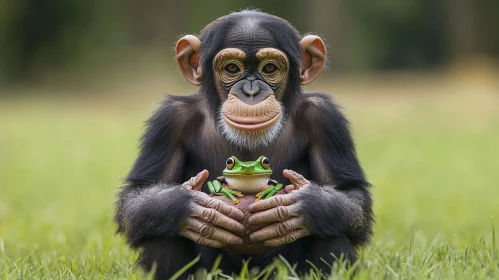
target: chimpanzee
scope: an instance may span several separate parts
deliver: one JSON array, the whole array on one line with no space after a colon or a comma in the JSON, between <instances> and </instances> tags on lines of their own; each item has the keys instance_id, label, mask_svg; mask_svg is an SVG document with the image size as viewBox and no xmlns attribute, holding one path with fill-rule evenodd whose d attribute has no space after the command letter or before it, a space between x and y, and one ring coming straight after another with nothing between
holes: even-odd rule
<instances>
[{"instance_id":1,"label":"chimpanzee","mask_svg":"<svg viewBox=\"0 0 499 280\"><path fill-rule=\"evenodd\" d=\"M211 268L216 257L222 255L221 269L226 273L239 273L244 259L250 259L250 267L263 267L282 254L300 273L309 270L308 260L320 268L326 269L322 259L331 263L341 255L351 262L356 260L356 249L368 242L371 235L373 218L369 185L357 158L348 122L328 94L320 93L304 93L301 86L312 82L323 69L326 58L326 48L320 37L312 35L301 36L295 28L283 19L256 10L245 10L224 16L207 25L198 36L188 35L180 39L176 46L176 58L181 72L188 81L201 87L195 94L187 96L169 96L147 122L147 128L142 138L140 153L119 194L115 219L118 225L118 232L123 234L131 247L141 249L138 264L148 271L156 264L156 278L165 280L199 255L201 259L185 275L199 268ZM271 248L263 253L250 255L228 253L220 248L244 242L237 234L246 230L241 221L244 213L233 206L209 197L205 180L214 180L223 168L223 162L232 155L244 160L257 159L262 154L272 160L273 178L280 182L288 182L285 194L266 199L249 206L251 224L271 223L249 235L251 241L262 241Z\"/></svg>"}]
</instances>

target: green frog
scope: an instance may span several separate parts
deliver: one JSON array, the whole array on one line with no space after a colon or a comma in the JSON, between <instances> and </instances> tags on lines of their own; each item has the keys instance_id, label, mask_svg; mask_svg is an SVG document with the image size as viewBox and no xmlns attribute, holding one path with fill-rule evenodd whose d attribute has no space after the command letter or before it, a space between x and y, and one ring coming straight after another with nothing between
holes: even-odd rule
<instances>
[{"instance_id":1,"label":"green frog","mask_svg":"<svg viewBox=\"0 0 499 280\"><path fill-rule=\"evenodd\" d=\"M218 177L216 180L207 183L210 192L215 195L224 195L230 198L234 204L238 204L239 200L235 197L244 197L243 193L249 194L256 193L256 201L269 198L282 189L283 185L274 180L270 179L272 172L270 168L270 160L264 156L260 156L256 161L240 161L237 157L233 156L226 160L226 167L223 171L223 176Z\"/></svg>"}]
</instances>

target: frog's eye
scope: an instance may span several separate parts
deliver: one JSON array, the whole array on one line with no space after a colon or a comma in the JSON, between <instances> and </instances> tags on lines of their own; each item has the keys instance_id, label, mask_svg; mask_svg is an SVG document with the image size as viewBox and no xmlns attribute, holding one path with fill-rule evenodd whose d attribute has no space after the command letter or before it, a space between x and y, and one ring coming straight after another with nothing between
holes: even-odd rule
<instances>
[{"instance_id":1,"label":"frog's eye","mask_svg":"<svg viewBox=\"0 0 499 280\"><path fill-rule=\"evenodd\" d=\"M270 160L268 158L264 157L262 157L260 162L262 166L264 169L268 169L270 166Z\"/></svg>"},{"instance_id":2,"label":"frog's eye","mask_svg":"<svg viewBox=\"0 0 499 280\"><path fill-rule=\"evenodd\" d=\"M231 157L229 158L228 158L226 162L226 166L228 169L232 169L235 163L234 159Z\"/></svg>"}]
</instances>

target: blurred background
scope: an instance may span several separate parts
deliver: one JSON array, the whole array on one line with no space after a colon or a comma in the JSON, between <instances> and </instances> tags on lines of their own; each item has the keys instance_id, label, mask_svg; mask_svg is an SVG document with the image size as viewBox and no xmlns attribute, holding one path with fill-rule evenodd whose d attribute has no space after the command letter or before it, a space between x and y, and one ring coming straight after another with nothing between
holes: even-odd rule
<instances>
[{"instance_id":1,"label":"blurred background","mask_svg":"<svg viewBox=\"0 0 499 280\"><path fill-rule=\"evenodd\" d=\"M140 61L148 58L161 64L163 72L175 71L171 51L178 36L187 33L198 33L207 23L231 11L240 11L242 7L259 9L287 19L302 33L313 32L325 38L329 46L330 73L370 73L378 71L409 69L428 69L445 66L455 62L476 57L497 58L499 54L499 37L496 32L499 21L499 2L486 0L438 0L410 0L354 1L336 0L292 1L264 1L222 0L215 3L204 1L164 1L154 0L138 1L134 0L116 1L67 1L3 0L0 17L1 51L0 78L1 84L38 83L62 83L81 82L83 78L107 81L121 72L151 69L150 62L145 65ZM60 79L61 72L66 74L64 80Z\"/></svg>"},{"instance_id":2,"label":"blurred background","mask_svg":"<svg viewBox=\"0 0 499 280\"><path fill-rule=\"evenodd\" d=\"M197 90L183 79L174 61L174 45L181 35L197 33L209 22L232 11L254 8L285 18L304 34L309 32L320 35L328 46L328 68L306 90L332 93L351 121L360 159L372 184L377 218L375 244L365 254L368 265L378 277L386 267L378 256L395 248L397 252L404 252L412 241L421 248L421 258L444 241L458 252L476 243L480 236L490 239L491 220L499 213L499 162L499 0L389 0L369 1L353 0L271 1L227 0L215 1L126 0L120 1L0 0L0 259L7 260L2 273L23 276L30 272L62 277L95 273L87 264L92 263L106 272L129 276L135 256L123 244L123 240L113 235L115 228L112 221L114 194L134 161L144 122L166 94L185 95ZM405 274L401 264L397 273Z\"/></svg>"}]
</instances>

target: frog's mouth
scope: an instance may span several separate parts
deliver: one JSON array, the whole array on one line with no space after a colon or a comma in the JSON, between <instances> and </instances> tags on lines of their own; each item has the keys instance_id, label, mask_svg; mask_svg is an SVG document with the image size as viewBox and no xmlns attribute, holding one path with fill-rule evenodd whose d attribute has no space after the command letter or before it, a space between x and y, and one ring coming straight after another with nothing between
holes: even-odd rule
<instances>
[{"instance_id":1,"label":"frog's mouth","mask_svg":"<svg viewBox=\"0 0 499 280\"><path fill-rule=\"evenodd\" d=\"M265 172L253 173L249 173L249 170L248 173L243 173L245 172L239 173L225 173L222 175L227 176L269 176L273 173L271 172Z\"/></svg>"},{"instance_id":2,"label":"frog's mouth","mask_svg":"<svg viewBox=\"0 0 499 280\"><path fill-rule=\"evenodd\" d=\"M270 126L278 122L282 115L281 109L279 104L275 99L273 94L260 103L253 105L249 105L241 101L236 97L230 94L222 109L222 120L232 127L242 130L259 130Z\"/></svg>"}]
</instances>

